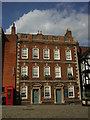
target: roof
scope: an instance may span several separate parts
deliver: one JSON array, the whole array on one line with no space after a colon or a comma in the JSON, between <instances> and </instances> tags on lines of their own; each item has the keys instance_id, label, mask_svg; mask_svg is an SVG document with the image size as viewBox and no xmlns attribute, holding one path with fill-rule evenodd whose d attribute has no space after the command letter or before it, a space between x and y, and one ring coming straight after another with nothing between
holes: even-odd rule
<instances>
[{"instance_id":1,"label":"roof","mask_svg":"<svg viewBox=\"0 0 90 120\"><path fill-rule=\"evenodd\" d=\"M81 51L81 55L86 52L89 47L87 46L80 46Z\"/></svg>"},{"instance_id":2,"label":"roof","mask_svg":"<svg viewBox=\"0 0 90 120\"><path fill-rule=\"evenodd\" d=\"M88 49L81 55L81 59L85 58L86 56L90 54L90 47L88 47Z\"/></svg>"}]
</instances>

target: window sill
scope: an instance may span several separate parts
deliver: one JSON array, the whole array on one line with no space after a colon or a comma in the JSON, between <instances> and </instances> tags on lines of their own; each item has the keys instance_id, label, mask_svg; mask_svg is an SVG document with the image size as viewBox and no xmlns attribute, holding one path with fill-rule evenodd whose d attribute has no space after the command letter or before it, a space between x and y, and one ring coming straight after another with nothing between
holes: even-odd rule
<instances>
[{"instance_id":1,"label":"window sill","mask_svg":"<svg viewBox=\"0 0 90 120\"><path fill-rule=\"evenodd\" d=\"M29 59L27 58L20 58L23 60Z\"/></svg>"}]
</instances>

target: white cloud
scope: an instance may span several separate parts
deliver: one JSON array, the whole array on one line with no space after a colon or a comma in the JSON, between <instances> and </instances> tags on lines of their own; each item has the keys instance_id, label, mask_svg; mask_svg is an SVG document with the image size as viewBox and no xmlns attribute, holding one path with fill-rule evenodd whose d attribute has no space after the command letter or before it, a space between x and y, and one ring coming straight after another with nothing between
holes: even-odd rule
<instances>
[{"instance_id":1,"label":"white cloud","mask_svg":"<svg viewBox=\"0 0 90 120\"><path fill-rule=\"evenodd\" d=\"M71 28L73 35L78 41L79 39L79 41L81 45L85 43L86 44L88 44L88 14L83 13L79 11L80 12L76 12L75 10L70 11L72 12L66 10L65 8L63 11L58 11L55 9L51 9L47 10L35 10L31 11L26 14L25 14L16 21L15 22L17 28L17 32L20 33L20 32L25 33L37 33L38 30L42 30L43 35L44 34L61 35L61 36L65 34L66 30L68 27ZM10 33L11 25L7 30L6 28L6 33Z\"/></svg>"}]
</instances>

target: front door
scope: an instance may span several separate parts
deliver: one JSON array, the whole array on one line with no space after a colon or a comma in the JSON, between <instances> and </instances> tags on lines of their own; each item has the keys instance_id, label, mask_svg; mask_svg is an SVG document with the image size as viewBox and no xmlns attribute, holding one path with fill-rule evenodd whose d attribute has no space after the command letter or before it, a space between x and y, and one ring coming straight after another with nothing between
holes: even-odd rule
<instances>
[{"instance_id":1,"label":"front door","mask_svg":"<svg viewBox=\"0 0 90 120\"><path fill-rule=\"evenodd\" d=\"M62 103L62 98L61 89L56 89L56 102L58 103Z\"/></svg>"},{"instance_id":2,"label":"front door","mask_svg":"<svg viewBox=\"0 0 90 120\"><path fill-rule=\"evenodd\" d=\"M34 89L33 92L33 102L34 104L38 104L39 102L39 89Z\"/></svg>"}]
</instances>

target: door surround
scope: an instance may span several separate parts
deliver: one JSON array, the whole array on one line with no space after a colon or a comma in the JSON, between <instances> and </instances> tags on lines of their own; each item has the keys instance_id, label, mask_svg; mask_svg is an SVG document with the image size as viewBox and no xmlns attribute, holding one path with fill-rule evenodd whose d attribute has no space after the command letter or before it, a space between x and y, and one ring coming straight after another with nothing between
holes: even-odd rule
<instances>
[{"instance_id":1,"label":"door surround","mask_svg":"<svg viewBox=\"0 0 90 120\"><path fill-rule=\"evenodd\" d=\"M59 85L54 86L54 103L57 104L56 99L56 91L57 89L61 89L62 102L63 104L64 102L64 94L63 85L61 84Z\"/></svg>"},{"instance_id":2,"label":"door surround","mask_svg":"<svg viewBox=\"0 0 90 120\"><path fill-rule=\"evenodd\" d=\"M32 86L31 93L31 104L35 104L33 102L33 90L38 89L39 91L39 104L41 104L41 91L40 87L35 87L37 86L33 87Z\"/></svg>"}]
</instances>

